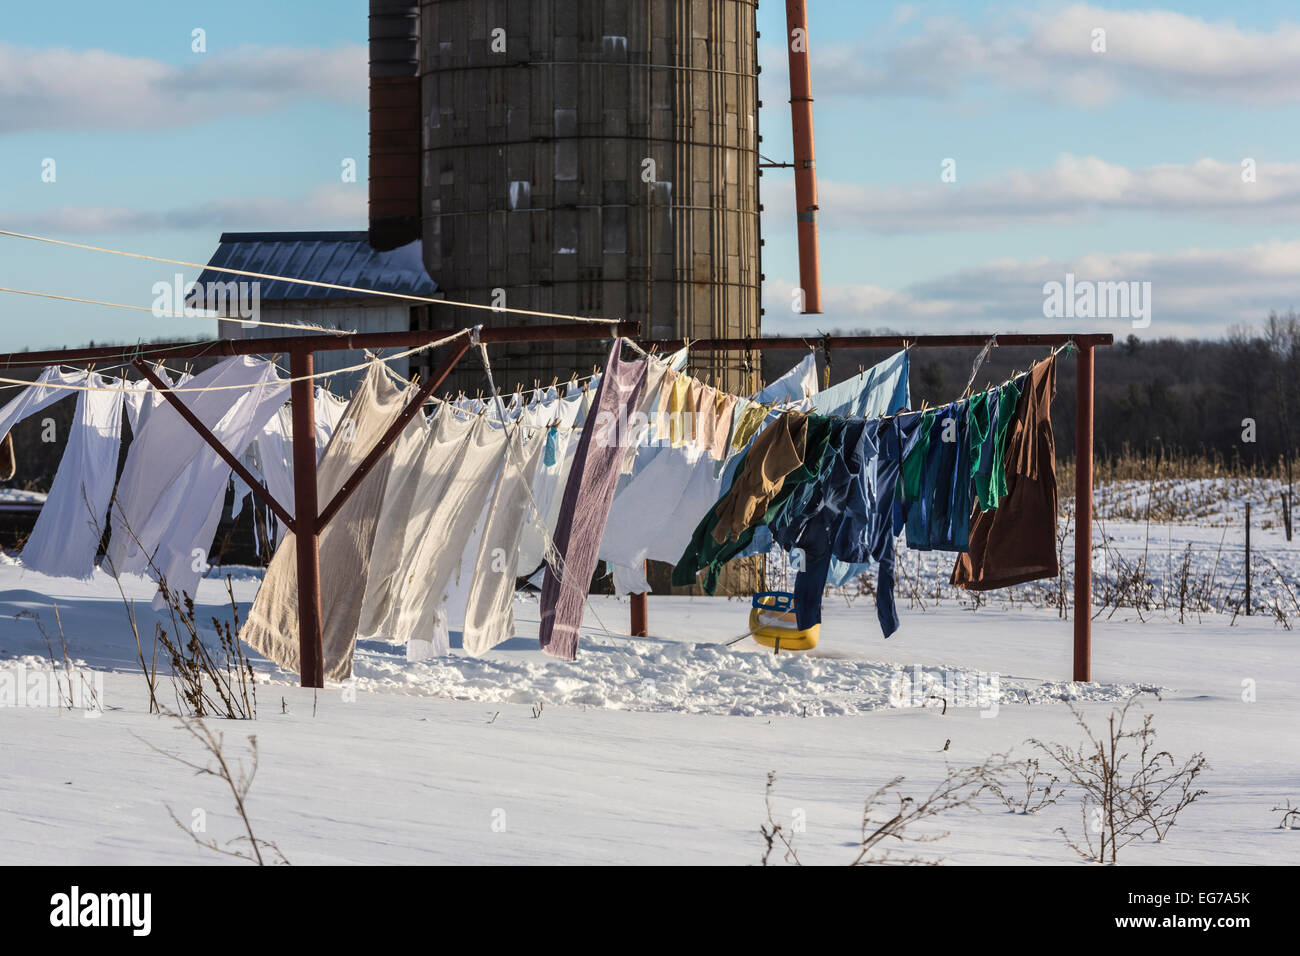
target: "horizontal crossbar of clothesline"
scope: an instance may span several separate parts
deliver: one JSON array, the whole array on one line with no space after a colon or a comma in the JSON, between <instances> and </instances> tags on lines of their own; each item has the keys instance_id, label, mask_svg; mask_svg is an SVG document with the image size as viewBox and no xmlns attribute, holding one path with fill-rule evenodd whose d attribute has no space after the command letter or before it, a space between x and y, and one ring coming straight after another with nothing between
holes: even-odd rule
<instances>
[{"instance_id":1,"label":"horizontal crossbar of clothesline","mask_svg":"<svg viewBox=\"0 0 1300 956\"><path fill-rule=\"evenodd\" d=\"M0 354L0 368L42 367L61 364L79 366L98 362L128 364L147 357L153 351L165 351L175 359L287 353L304 350L316 352L412 347L425 349L440 338L438 333L428 330L283 336L242 339L222 339L185 343L47 350ZM614 337L633 338L640 332L640 322L622 321L614 327L579 325L503 326L480 328L480 340L488 344L590 340L604 340Z\"/></svg>"},{"instance_id":2,"label":"horizontal crossbar of clothesline","mask_svg":"<svg viewBox=\"0 0 1300 956\"><path fill-rule=\"evenodd\" d=\"M1058 346L1072 343L1081 347L1112 345L1115 337L1110 333L1011 333L994 335L962 334L900 335L826 335L640 340L638 345L645 350L672 351L685 347L693 351L787 351L824 349L837 350L871 348L887 348L982 347L993 339L996 346Z\"/></svg>"}]
</instances>

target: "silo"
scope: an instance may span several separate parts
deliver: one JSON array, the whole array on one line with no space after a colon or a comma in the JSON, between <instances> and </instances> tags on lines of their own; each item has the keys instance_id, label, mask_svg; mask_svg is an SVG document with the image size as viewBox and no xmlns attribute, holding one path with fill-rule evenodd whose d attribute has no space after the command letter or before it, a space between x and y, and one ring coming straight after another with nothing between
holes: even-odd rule
<instances>
[{"instance_id":1,"label":"silo","mask_svg":"<svg viewBox=\"0 0 1300 956\"><path fill-rule=\"evenodd\" d=\"M516 308L638 320L648 337L755 336L760 328L760 268L755 0L426 0L420 4L421 207L424 262L448 298ZM502 388L586 373L604 357L601 346L540 343L493 350L493 369ZM503 313L476 313L436 307L420 310L416 322L436 330L480 321L490 324L549 323ZM694 372L735 390L750 387L736 356L720 356L694 365ZM476 362L467 362L448 386L473 391L484 383Z\"/></svg>"}]
</instances>

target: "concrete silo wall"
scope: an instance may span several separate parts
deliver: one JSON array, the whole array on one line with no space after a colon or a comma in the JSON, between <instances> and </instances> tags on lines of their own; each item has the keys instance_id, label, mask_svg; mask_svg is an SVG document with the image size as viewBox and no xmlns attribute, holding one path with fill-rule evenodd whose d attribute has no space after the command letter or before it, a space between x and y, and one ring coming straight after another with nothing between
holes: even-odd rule
<instances>
[{"instance_id":1,"label":"concrete silo wall","mask_svg":"<svg viewBox=\"0 0 1300 956\"><path fill-rule=\"evenodd\" d=\"M648 337L758 335L760 282L755 4L747 0L438 0L421 4L422 204L425 265L448 298L519 308L639 320ZM494 349L492 361L501 388L588 373L605 351L600 345L538 343ZM421 320L437 330L483 321L492 325L552 321L430 307ZM730 387L745 387L734 358L694 369ZM484 383L476 362L468 361L449 386L474 391Z\"/></svg>"}]
</instances>

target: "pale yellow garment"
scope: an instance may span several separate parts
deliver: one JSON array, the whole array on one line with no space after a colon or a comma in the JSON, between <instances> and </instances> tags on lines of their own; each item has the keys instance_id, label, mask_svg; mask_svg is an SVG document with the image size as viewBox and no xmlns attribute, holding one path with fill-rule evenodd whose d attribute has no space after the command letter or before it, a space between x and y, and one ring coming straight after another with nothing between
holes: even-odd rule
<instances>
[{"instance_id":1,"label":"pale yellow garment","mask_svg":"<svg viewBox=\"0 0 1300 956\"><path fill-rule=\"evenodd\" d=\"M709 386L696 383L692 406L694 430L692 444L706 451L716 460L725 459L732 408L736 398Z\"/></svg>"},{"instance_id":2,"label":"pale yellow garment","mask_svg":"<svg viewBox=\"0 0 1300 956\"><path fill-rule=\"evenodd\" d=\"M671 404L676 381L680 377L680 373L670 367L666 371L661 381L657 398L654 404L656 410L655 435L657 441L671 440L672 429L671 424Z\"/></svg>"},{"instance_id":3,"label":"pale yellow garment","mask_svg":"<svg viewBox=\"0 0 1300 956\"><path fill-rule=\"evenodd\" d=\"M668 406L671 446L677 448L683 447L687 443L686 426L683 414L691 412L691 387L694 381L686 374L677 374L673 380Z\"/></svg>"},{"instance_id":4,"label":"pale yellow garment","mask_svg":"<svg viewBox=\"0 0 1300 956\"><path fill-rule=\"evenodd\" d=\"M711 456L719 462L727 458L730 430L737 397L720 390L715 390L713 409L714 424L710 440L706 446Z\"/></svg>"},{"instance_id":5,"label":"pale yellow garment","mask_svg":"<svg viewBox=\"0 0 1300 956\"><path fill-rule=\"evenodd\" d=\"M687 441L688 444L698 448L705 448L713 430L713 403L714 389L698 381L693 380L691 393L689 398L690 422L691 426Z\"/></svg>"},{"instance_id":6,"label":"pale yellow garment","mask_svg":"<svg viewBox=\"0 0 1300 956\"><path fill-rule=\"evenodd\" d=\"M751 401L742 413L731 435L730 446L732 450L742 450L760 429L768 413L768 407Z\"/></svg>"},{"instance_id":7,"label":"pale yellow garment","mask_svg":"<svg viewBox=\"0 0 1300 956\"><path fill-rule=\"evenodd\" d=\"M626 441L627 447L621 469L621 474L632 474L635 462L641 446L649 443L656 438L655 423L649 421L661 394L664 382L672 371L668 362L650 356L645 387L642 393L642 397L636 409L630 412L628 426L623 437Z\"/></svg>"}]
</instances>

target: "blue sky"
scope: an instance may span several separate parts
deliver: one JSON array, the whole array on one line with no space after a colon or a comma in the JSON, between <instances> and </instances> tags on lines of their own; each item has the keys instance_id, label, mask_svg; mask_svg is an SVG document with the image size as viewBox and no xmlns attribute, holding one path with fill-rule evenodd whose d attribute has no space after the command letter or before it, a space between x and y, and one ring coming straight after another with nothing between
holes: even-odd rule
<instances>
[{"instance_id":1,"label":"blue sky","mask_svg":"<svg viewBox=\"0 0 1300 956\"><path fill-rule=\"evenodd\" d=\"M1270 309L1300 308L1300 24L1285 3L1168 3L1161 6L1037 3L892 3L809 0L826 315L793 316L788 305L796 274L791 177L776 169L763 179L767 330L889 328L905 331L1044 329L1042 285L1072 272L1081 279L1152 282L1152 322L1142 335L1221 335L1235 323L1259 323ZM40 4L7 10L0 59L0 227L199 262L208 259L222 229L364 228L366 177L366 2L223 2L219 3L63 3L56 22ZM153 281L171 276L171 268L0 238L0 285L149 305ZM195 333L187 321L0 294L0 349ZM764 154L783 161L790 156L783 3L760 6ZM1075 323L1126 334L1132 322L1109 318ZM340 162L350 156L359 164L357 183L340 183ZM191 52L192 29L205 30L207 53ZM45 158L56 160L56 182L40 181ZM956 182L940 182L941 163L955 160ZM1242 160L1255 161L1256 182L1242 183ZM1092 30L1105 30L1106 51L1092 50Z\"/></svg>"}]
</instances>

